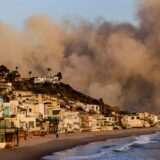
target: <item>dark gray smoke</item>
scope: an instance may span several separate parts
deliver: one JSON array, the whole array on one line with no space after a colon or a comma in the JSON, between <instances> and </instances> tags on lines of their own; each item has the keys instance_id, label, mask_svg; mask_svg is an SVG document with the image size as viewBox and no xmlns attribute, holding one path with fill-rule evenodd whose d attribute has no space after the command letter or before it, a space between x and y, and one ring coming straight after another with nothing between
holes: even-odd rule
<instances>
[{"instance_id":1,"label":"dark gray smoke","mask_svg":"<svg viewBox=\"0 0 160 160\"><path fill-rule=\"evenodd\" d=\"M129 109L133 111L160 111L160 49L160 0L143 0L137 5L138 10L137 15L139 23L139 27L136 27L131 24L117 24L108 22L102 19L97 19L94 23L83 21L75 23L68 20L61 23L55 23L53 20L46 16L38 16L32 17L27 20L23 31L18 31L1 22L0 25L0 48L1 56L0 63L12 67L19 66L21 72L27 74L30 69L34 75L44 75L48 66L55 73L59 71L63 72L64 81L69 83L78 90L97 98L103 98L105 102L116 106L120 106L124 109Z\"/></svg>"}]
</instances>

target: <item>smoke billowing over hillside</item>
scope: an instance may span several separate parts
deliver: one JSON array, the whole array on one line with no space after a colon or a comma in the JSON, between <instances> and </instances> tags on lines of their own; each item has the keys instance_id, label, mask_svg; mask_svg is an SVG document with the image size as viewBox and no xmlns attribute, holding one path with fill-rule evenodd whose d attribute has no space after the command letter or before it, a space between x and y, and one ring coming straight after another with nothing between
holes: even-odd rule
<instances>
[{"instance_id":1,"label":"smoke billowing over hillside","mask_svg":"<svg viewBox=\"0 0 160 160\"><path fill-rule=\"evenodd\" d=\"M160 0L145 0L138 4L137 16L139 21L139 25L137 28L131 24L119 24L111 23L99 18L94 23L83 21L76 23L68 21L67 20L61 23L55 23L53 20L46 16L33 16L26 21L23 31L19 31L1 22L0 25L0 63L12 67L19 66L21 72L27 74L29 70L32 70L33 74L42 75L46 73L46 68L50 67L55 74L58 70L62 72L64 81L69 83L77 89L97 98L103 98L106 103L113 105L123 106L126 109L131 109L135 111L141 111L145 110L152 111L160 111L160 29Z\"/></svg>"}]
</instances>

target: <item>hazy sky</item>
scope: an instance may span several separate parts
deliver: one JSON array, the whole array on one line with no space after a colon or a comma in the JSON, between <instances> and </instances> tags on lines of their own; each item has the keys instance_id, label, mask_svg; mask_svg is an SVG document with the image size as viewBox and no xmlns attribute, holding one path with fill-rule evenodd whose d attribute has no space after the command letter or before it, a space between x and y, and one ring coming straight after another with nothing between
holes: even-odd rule
<instances>
[{"instance_id":1,"label":"hazy sky","mask_svg":"<svg viewBox=\"0 0 160 160\"><path fill-rule=\"evenodd\" d=\"M50 16L54 19L58 21L67 18L72 18L72 19L76 17L83 18L91 20L94 20L97 16L101 16L105 18L106 19L114 21L130 21L134 23L135 23L134 13L135 9L135 0L0 0L0 20L1 20L9 24L17 27L20 28L23 26L23 22L29 17L33 15L37 15L46 14Z\"/></svg>"}]
</instances>

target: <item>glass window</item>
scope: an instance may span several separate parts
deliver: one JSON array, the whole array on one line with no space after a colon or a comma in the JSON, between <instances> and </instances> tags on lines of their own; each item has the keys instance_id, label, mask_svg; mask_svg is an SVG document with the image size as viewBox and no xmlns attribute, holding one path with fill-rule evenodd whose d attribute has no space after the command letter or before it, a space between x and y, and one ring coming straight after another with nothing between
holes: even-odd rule
<instances>
[{"instance_id":1,"label":"glass window","mask_svg":"<svg viewBox=\"0 0 160 160\"><path fill-rule=\"evenodd\" d=\"M29 128L34 128L34 123L35 122L31 121L29 123Z\"/></svg>"}]
</instances>

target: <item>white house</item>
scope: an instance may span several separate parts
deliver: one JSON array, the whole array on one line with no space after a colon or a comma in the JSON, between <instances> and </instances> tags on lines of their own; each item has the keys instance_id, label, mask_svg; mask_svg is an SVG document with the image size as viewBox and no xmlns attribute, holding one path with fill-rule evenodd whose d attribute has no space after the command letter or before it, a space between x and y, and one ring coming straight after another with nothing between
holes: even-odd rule
<instances>
[{"instance_id":1,"label":"white house","mask_svg":"<svg viewBox=\"0 0 160 160\"><path fill-rule=\"evenodd\" d=\"M46 83L44 82L53 83L59 83L60 82L59 77L55 75L56 76L50 77L35 77L34 79L34 83Z\"/></svg>"},{"instance_id":2,"label":"white house","mask_svg":"<svg viewBox=\"0 0 160 160\"><path fill-rule=\"evenodd\" d=\"M80 132L80 128L81 130L80 125L80 121L79 112L75 112L67 111L64 113L64 117L63 121L64 125L63 124L64 128L63 127L64 131L65 132Z\"/></svg>"},{"instance_id":3,"label":"white house","mask_svg":"<svg viewBox=\"0 0 160 160\"><path fill-rule=\"evenodd\" d=\"M146 126L144 126L145 124L143 119L142 121L138 115L126 115L128 116L123 116L121 119L121 121L122 127L127 128L141 128Z\"/></svg>"},{"instance_id":4,"label":"white house","mask_svg":"<svg viewBox=\"0 0 160 160\"><path fill-rule=\"evenodd\" d=\"M97 125L98 123L96 117L92 115L90 115L89 118L89 128L91 128L91 131L99 131L99 126Z\"/></svg>"},{"instance_id":5,"label":"white house","mask_svg":"<svg viewBox=\"0 0 160 160\"><path fill-rule=\"evenodd\" d=\"M46 77L35 77L34 79L34 83L45 83L46 81Z\"/></svg>"},{"instance_id":6,"label":"white house","mask_svg":"<svg viewBox=\"0 0 160 160\"><path fill-rule=\"evenodd\" d=\"M100 113L100 106L99 105L91 104L86 104L79 102L77 102L76 105L78 107L80 107L87 112L94 112L98 114Z\"/></svg>"}]
</instances>

